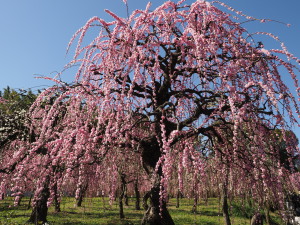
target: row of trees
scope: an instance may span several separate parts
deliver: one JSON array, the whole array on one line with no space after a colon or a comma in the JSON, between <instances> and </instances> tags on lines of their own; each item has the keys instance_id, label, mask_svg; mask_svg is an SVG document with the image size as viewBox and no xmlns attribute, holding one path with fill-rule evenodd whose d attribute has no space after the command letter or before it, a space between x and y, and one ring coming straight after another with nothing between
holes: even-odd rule
<instances>
[{"instance_id":1,"label":"row of trees","mask_svg":"<svg viewBox=\"0 0 300 225\"><path fill-rule=\"evenodd\" d=\"M289 131L290 125L297 124L295 115L299 114L299 103L280 76L281 67L292 77L298 96L300 91L298 84L299 60L286 50L282 43L283 49L267 50L256 44L237 19L217 8L224 3L197 0L191 5L184 5L184 1L168 1L152 11L149 3L145 10L135 10L126 20L107 10L114 19L110 23L94 16L73 36L70 45L79 37L72 64L81 63L73 83L68 85L60 81L53 79L56 84L39 94L27 113L29 122L24 123L22 130L29 130L25 139L17 137L1 147L0 192L22 193L34 186L35 191L33 204L35 208L31 221L35 219L46 221L47 206L58 199L60 193L70 189L71 183L76 184L76 197L80 198L81 190L103 190L113 198L117 188L117 181L121 182L120 209L125 191L126 178L130 176L149 187L143 200L148 201L142 224L174 224L167 208L169 188L175 182L178 190L186 195L193 191L195 197L202 194L213 184L222 198L224 217L227 225L231 224L228 209L228 196L249 196L261 208L271 204L276 205L278 209L285 210L284 200L287 194L300 189L292 158L298 155L297 138ZM99 33L88 45L82 46L86 32L91 27L99 27ZM253 19L227 7L242 18Z\"/></svg>"}]
</instances>

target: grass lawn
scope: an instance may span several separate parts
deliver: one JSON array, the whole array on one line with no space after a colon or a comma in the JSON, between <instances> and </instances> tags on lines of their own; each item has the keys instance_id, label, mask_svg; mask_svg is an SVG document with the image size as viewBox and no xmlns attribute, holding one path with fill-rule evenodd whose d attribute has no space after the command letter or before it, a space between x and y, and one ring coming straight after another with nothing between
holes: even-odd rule
<instances>
[{"instance_id":1,"label":"grass lawn","mask_svg":"<svg viewBox=\"0 0 300 225\"><path fill-rule=\"evenodd\" d=\"M143 210L138 211L134 209L134 198L130 199L129 206L124 206L125 219L119 220L118 207L115 202L111 207L108 203L108 199L103 200L102 198L86 198L82 207L74 207L74 198L63 197L61 207L62 212L58 213L54 213L54 208L50 207L47 218L50 225L81 225L85 224L94 225L100 224L109 225L125 225L140 224L143 214ZM171 199L168 207L171 215L176 225L211 225L224 224L222 214L220 210L218 199L214 198L209 199L207 205L203 202L200 203L197 208L197 214L191 211L193 203L192 200L186 199L181 199L179 208L175 208L175 199ZM7 198L4 200L0 201L0 224L3 225L26 224L31 212L31 209L27 210L28 198L23 198L20 207L8 207L13 204L12 198ZM250 224L251 209L243 208L233 204L231 208L231 217L232 223L237 225ZM283 224L279 217L275 214L271 215L272 220L278 224Z\"/></svg>"}]
</instances>

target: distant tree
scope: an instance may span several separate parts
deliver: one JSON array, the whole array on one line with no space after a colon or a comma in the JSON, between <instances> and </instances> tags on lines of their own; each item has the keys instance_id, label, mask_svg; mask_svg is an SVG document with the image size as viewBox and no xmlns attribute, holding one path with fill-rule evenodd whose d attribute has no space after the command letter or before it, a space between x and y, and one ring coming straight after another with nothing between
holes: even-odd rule
<instances>
[{"instance_id":1,"label":"distant tree","mask_svg":"<svg viewBox=\"0 0 300 225\"><path fill-rule=\"evenodd\" d=\"M31 105L35 100L37 96L31 90L25 91L27 90L17 91L13 89L9 87L4 88L3 94L0 90L0 99L3 101L0 101L0 149L4 148L5 145L10 142L16 140L24 140L29 138L28 120L27 113Z\"/></svg>"},{"instance_id":2,"label":"distant tree","mask_svg":"<svg viewBox=\"0 0 300 225\"><path fill-rule=\"evenodd\" d=\"M6 89L5 87L3 91L4 92L0 91L0 97L5 101L0 105L1 113L3 113L10 114L15 112L16 111L24 110L27 111L35 100L38 94L34 94L31 89L27 90L19 90L11 89L8 85Z\"/></svg>"},{"instance_id":3,"label":"distant tree","mask_svg":"<svg viewBox=\"0 0 300 225\"><path fill-rule=\"evenodd\" d=\"M195 140L200 135L206 137L214 152L215 172L220 179L225 200L228 194L229 186L245 190L245 185L252 189L269 190L275 196L274 201L282 202L286 190L292 186L288 176L291 172L281 165L277 146L268 147L271 140L270 129L281 128L286 146L291 146L294 141L285 135L288 125L297 123L293 112L299 113L299 103L282 80L280 74L281 68L285 69L294 81L297 92L300 94L297 77L299 70L299 60L286 50L282 43L283 49L265 50L262 45L258 45L235 18L217 8L217 5L227 6L219 1L211 2L199 0L188 6L182 0L177 3L169 0L150 12L150 2L144 10L135 10L126 20L109 11L105 11L115 19L109 23L95 16L73 36L79 38L73 62L81 64L73 84L69 86L55 79L56 85L41 93L31 108L32 129L36 135L36 139L25 154L30 154L9 177L4 177L0 188L15 178L25 175L19 168L35 164L28 174L35 174L38 190L42 191L45 183L49 182L50 190L54 183L61 189L64 180L73 171L79 169L79 174L85 174L84 169L96 164L109 165L113 172L110 182L113 189L117 178L116 170L119 156L124 152L132 152L140 155L143 166L153 185L147 194L149 203L141 224L159 225L174 223L167 209L167 190L174 165L185 165L198 177L206 178L205 170L206 162L202 155L195 147ZM98 35L85 47L82 43L87 31L91 27L100 29ZM262 192L256 198L262 201L269 192ZM256 20L228 7L242 17L251 20ZM232 183L233 178L242 177L242 183ZM44 106L44 102L52 100L52 104ZM225 216L227 225L231 223L229 217ZM287 153L294 151L291 147L287 147ZM262 33L277 39L272 34ZM128 166L132 164L128 158Z\"/></svg>"}]
</instances>

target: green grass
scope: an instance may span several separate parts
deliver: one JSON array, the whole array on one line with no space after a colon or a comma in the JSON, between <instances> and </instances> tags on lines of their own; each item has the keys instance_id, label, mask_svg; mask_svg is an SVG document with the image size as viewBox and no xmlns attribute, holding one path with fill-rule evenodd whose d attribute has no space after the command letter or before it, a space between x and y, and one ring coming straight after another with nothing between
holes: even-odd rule
<instances>
[{"instance_id":1,"label":"green grass","mask_svg":"<svg viewBox=\"0 0 300 225\"><path fill-rule=\"evenodd\" d=\"M54 213L54 208L50 207L47 219L50 225L81 225L85 224L90 225L95 225L99 224L108 225L133 225L140 224L143 214L143 210L138 211L134 209L134 199L130 199L130 206L124 207L125 219L119 220L118 207L115 203L111 207L106 198L104 202L102 198L86 198L82 207L74 207L74 198L70 198L64 197L61 204L61 208L62 212L58 213ZM197 207L197 212L193 213L191 209L193 204L192 200L186 199L181 199L179 208L175 208L175 199L171 199L168 207L171 215L176 225L211 225L224 224L222 214L220 211L218 199L212 198L209 199L207 204L201 202ZM25 224L31 213L31 209L27 210L28 198L23 198L20 207L8 207L13 204L11 197L6 199L0 202L0 224L3 225ZM250 224L250 217L249 208L241 207L237 204L233 204L231 208L231 217L232 223L237 225ZM283 224L277 215L272 213L272 220L277 222L277 224Z\"/></svg>"}]
</instances>

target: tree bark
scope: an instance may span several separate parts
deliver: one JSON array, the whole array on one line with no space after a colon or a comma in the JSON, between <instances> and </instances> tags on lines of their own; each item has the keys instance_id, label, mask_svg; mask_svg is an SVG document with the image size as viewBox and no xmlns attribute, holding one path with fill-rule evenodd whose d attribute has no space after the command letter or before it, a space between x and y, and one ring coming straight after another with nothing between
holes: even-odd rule
<instances>
[{"instance_id":1,"label":"tree bark","mask_svg":"<svg viewBox=\"0 0 300 225\"><path fill-rule=\"evenodd\" d=\"M123 195L122 193L119 197L119 216L121 219L125 218L123 207Z\"/></svg>"},{"instance_id":2,"label":"tree bark","mask_svg":"<svg viewBox=\"0 0 300 225\"><path fill-rule=\"evenodd\" d=\"M84 194L82 194L82 191L79 196L76 200L76 207L81 207L82 206L83 198Z\"/></svg>"},{"instance_id":3,"label":"tree bark","mask_svg":"<svg viewBox=\"0 0 300 225\"><path fill-rule=\"evenodd\" d=\"M31 201L32 201L33 194L31 194L30 197L27 208L27 210L30 209L31 205Z\"/></svg>"},{"instance_id":4,"label":"tree bark","mask_svg":"<svg viewBox=\"0 0 300 225\"><path fill-rule=\"evenodd\" d=\"M180 200L178 199L182 198L182 194L180 190L178 188L176 198L176 208L179 208L180 204Z\"/></svg>"},{"instance_id":5,"label":"tree bark","mask_svg":"<svg viewBox=\"0 0 300 225\"><path fill-rule=\"evenodd\" d=\"M149 191L147 192L146 192L143 198L143 207L145 211L148 210L149 206L147 203L147 201L150 197L150 191Z\"/></svg>"},{"instance_id":6,"label":"tree bark","mask_svg":"<svg viewBox=\"0 0 300 225\"><path fill-rule=\"evenodd\" d=\"M19 195L15 197L15 201L17 201L16 206L20 206L22 198L24 197L23 193L22 195Z\"/></svg>"},{"instance_id":7,"label":"tree bark","mask_svg":"<svg viewBox=\"0 0 300 225\"><path fill-rule=\"evenodd\" d=\"M143 201L146 211L142 220L142 225L175 225L167 209L165 200L160 201L160 190L162 173L162 169L158 167L158 170L155 170L156 165L161 155L161 151L155 135L145 140L145 139L141 142L142 152L142 156L143 166L149 176L151 176L154 180L151 190L145 195ZM149 205L147 204L147 200L149 200ZM160 126L158 129L160 130Z\"/></svg>"},{"instance_id":8,"label":"tree bark","mask_svg":"<svg viewBox=\"0 0 300 225\"><path fill-rule=\"evenodd\" d=\"M124 196L124 202L125 206L129 206L129 198L127 192L127 185L125 182Z\"/></svg>"},{"instance_id":9,"label":"tree bark","mask_svg":"<svg viewBox=\"0 0 300 225\"><path fill-rule=\"evenodd\" d=\"M198 196L195 192L194 197L194 202L192 210L193 213L197 213L198 198Z\"/></svg>"},{"instance_id":10,"label":"tree bark","mask_svg":"<svg viewBox=\"0 0 300 225\"><path fill-rule=\"evenodd\" d=\"M82 187L80 189L79 195L77 199L76 197L76 205L77 207L81 207L82 205L83 199L86 191L88 187L88 184L84 184L86 185L82 185Z\"/></svg>"},{"instance_id":11,"label":"tree bark","mask_svg":"<svg viewBox=\"0 0 300 225\"><path fill-rule=\"evenodd\" d=\"M135 198L136 196L135 203L135 208L136 210L140 210L141 209L140 206L140 194L138 186L138 180L137 178L134 184Z\"/></svg>"},{"instance_id":12,"label":"tree bark","mask_svg":"<svg viewBox=\"0 0 300 225\"><path fill-rule=\"evenodd\" d=\"M226 225L231 225L231 223L229 213L228 201L227 186L227 181L225 181L222 187L222 209L224 220Z\"/></svg>"},{"instance_id":13,"label":"tree bark","mask_svg":"<svg viewBox=\"0 0 300 225\"><path fill-rule=\"evenodd\" d=\"M251 220L251 225L263 225L263 216L258 212L256 212L253 216Z\"/></svg>"},{"instance_id":14,"label":"tree bark","mask_svg":"<svg viewBox=\"0 0 300 225\"><path fill-rule=\"evenodd\" d=\"M267 225L271 225L270 210L269 204L267 203L266 202L265 209L265 213L266 223Z\"/></svg>"},{"instance_id":15,"label":"tree bark","mask_svg":"<svg viewBox=\"0 0 300 225\"><path fill-rule=\"evenodd\" d=\"M125 193L126 189L126 185L125 174L121 174L120 176L121 180L121 188L119 198L119 216L121 219L125 218L123 207L123 200Z\"/></svg>"},{"instance_id":16,"label":"tree bark","mask_svg":"<svg viewBox=\"0 0 300 225\"><path fill-rule=\"evenodd\" d=\"M159 196L160 190L160 182L159 182L157 181L151 189L148 196L149 196L149 204L148 208L145 213L142 221L142 225L175 225L168 211L166 206L166 202L163 201L161 205L160 204L160 194ZM159 180L160 181L160 177Z\"/></svg>"},{"instance_id":17,"label":"tree bark","mask_svg":"<svg viewBox=\"0 0 300 225\"><path fill-rule=\"evenodd\" d=\"M59 198L57 188L57 184L55 184L54 189L54 200L55 212L61 212L60 206L60 202L58 198Z\"/></svg>"},{"instance_id":18,"label":"tree bark","mask_svg":"<svg viewBox=\"0 0 300 225\"><path fill-rule=\"evenodd\" d=\"M47 222L47 215L48 211L47 202L50 195L50 192L47 184L46 183L42 191L41 192L39 197L33 209L30 217L28 221L28 222L36 224L42 224L46 222Z\"/></svg>"}]
</instances>

